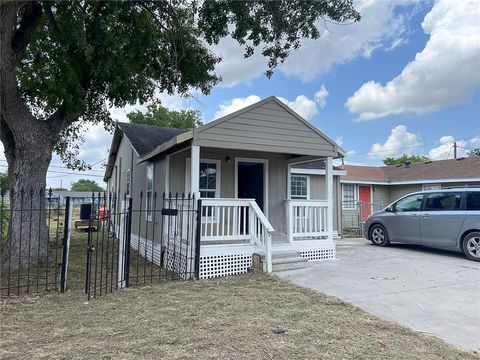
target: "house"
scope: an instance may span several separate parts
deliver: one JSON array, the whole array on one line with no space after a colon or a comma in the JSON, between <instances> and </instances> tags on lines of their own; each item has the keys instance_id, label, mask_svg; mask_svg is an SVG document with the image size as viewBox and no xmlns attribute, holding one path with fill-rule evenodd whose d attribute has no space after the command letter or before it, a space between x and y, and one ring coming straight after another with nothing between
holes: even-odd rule
<instances>
[{"instance_id":1,"label":"house","mask_svg":"<svg viewBox=\"0 0 480 360\"><path fill-rule=\"evenodd\" d=\"M210 277L245 272L250 265L253 252L264 256L266 272L272 270L272 257L281 252L293 252L298 258L310 260L335 258L335 232L340 232L340 202L333 199L339 199L341 169L333 168L333 160L344 156L344 151L332 140L274 96L261 101L195 129L167 129L149 125L118 123L113 138L104 179L107 183L109 192L132 198L133 208L138 207L138 194L167 193L191 193L202 199L200 243L200 257L201 277ZM148 215L144 234L138 234L135 218L132 227L132 238L140 243L150 244L161 229L161 224L153 224ZM317 160L323 161L322 180L316 178L320 173L305 173L297 165ZM150 209L153 203L145 201L143 205Z\"/></svg>"},{"instance_id":2,"label":"house","mask_svg":"<svg viewBox=\"0 0 480 360\"><path fill-rule=\"evenodd\" d=\"M357 227L359 223L365 221L373 211L377 211L406 194L417 191L447 188L451 187L480 186L480 157L473 157L415 163L406 163L402 165L377 167L369 166L346 165L342 167L346 173L341 176L342 198L342 219L344 228Z\"/></svg>"},{"instance_id":3,"label":"house","mask_svg":"<svg viewBox=\"0 0 480 360\"><path fill-rule=\"evenodd\" d=\"M92 203L92 191L76 191L60 190L58 191L53 191L51 198L58 201L60 205L65 205L65 201L66 197L70 197L71 205L79 205L85 203ZM46 195L49 197L49 194Z\"/></svg>"}]
</instances>

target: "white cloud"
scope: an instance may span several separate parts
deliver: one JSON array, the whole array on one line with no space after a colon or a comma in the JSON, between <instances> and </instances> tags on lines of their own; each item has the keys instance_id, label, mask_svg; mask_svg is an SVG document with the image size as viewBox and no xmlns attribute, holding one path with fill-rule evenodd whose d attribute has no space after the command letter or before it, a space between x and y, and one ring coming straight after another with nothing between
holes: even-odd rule
<instances>
[{"instance_id":1,"label":"white cloud","mask_svg":"<svg viewBox=\"0 0 480 360\"><path fill-rule=\"evenodd\" d=\"M344 142L343 138L341 135L340 137L335 140L335 141L338 145L338 146L342 147L342 146Z\"/></svg>"},{"instance_id":2,"label":"white cloud","mask_svg":"<svg viewBox=\"0 0 480 360\"><path fill-rule=\"evenodd\" d=\"M236 98L219 104L219 110L214 113L214 119L222 117L229 114L260 101L262 99L256 95L251 95L245 98Z\"/></svg>"},{"instance_id":3,"label":"white cloud","mask_svg":"<svg viewBox=\"0 0 480 360\"><path fill-rule=\"evenodd\" d=\"M403 154L410 154L413 150L421 145L419 137L415 134L408 131L405 125L399 125L392 129L390 134L384 144L377 143L373 144L368 155L371 159L383 159L387 157L394 157Z\"/></svg>"},{"instance_id":4,"label":"white cloud","mask_svg":"<svg viewBox=\"0 0 480 360\"><path fill-rule=\"evenodd\" d=\"M305 119L310 120L318 111L316 102L304 95L298 95L295 100L291 101L279 96L279 100L280 100L288 106L294 111Z\"/></svg>"},{"instance_id":5,"label":"white cloud","mask_svg":"<svg viewBox=\"0 0 480 360\"><path fill-rule=\"evenodd\" d=\"M439 146L432 148L429 152L428 156L433 160L441 160L450 159L454 158L454 141L457 145L457 157L465 157L470 150L471 149L480 147L480 136L476 136L470 139L466 140L457 140L452 136L442 136L439 140Z\"/></svg>"},{"instance_id":6,"label":"white cloud","mask_svg":"<svg viewBox=\"0 0 480 360\"><path fill-rule=\"evenodd\" d=\"M400 74L384 85L374 81L370 81L364 84L347 100L346 105L350 112L359 114L359 120L369 120L386 116L411 112L420 114L437 110L448 106L460 104L470 101L476 88L480 83L480 42L478 36L480 32L480 1L476 0L465 1L445 0L439 0L425 17L422 24L423 29L430 37L424 49L416 55L414 60L407 64Z\"/></svg>"},{"instance_id":7,"label":"white cloud","mask_svg":"<svg viewBox=\"0 0 480 360\"><path fill-rule=\"evenodd\" d=\"M318 92L314 93L314 98L312 99L305 95L298 95L295 99L291 101L283 97L277 97L280 100L305 119L309 120L318 113L317 104L322 108L327 104L325 99L328 94L328 92L323 84ZM236 98L219 104L219 108L214 115L214 120L260 101L262 99L256 95L251 95L244 98Z\"/></svg>"},{"instance_id":8,"label":"white cloud","mask_svg":"<svg viewBox=\"0 0 480 360\"><path fill-rule=\"evenodd\" d=\"M291 53L284 64L279 65L277 70L287 75L296 77L304 81L311 81L321 74L328 72L333 65L345 63L361 56L370 57L374 51L387 50L397 47L404 43L407 32L408 15L399 15L393 10L399 6L405 7L417 1L415 0L391 0L387 1L357 0L354 5L363 17L360 22L349 25L340 25L319 21L317 24L322 34L318 40L306 39L302 40L300 49ZM244 59L244 50L232 38L228 37L221 40L219 44L210 48L216 54L222 56L223 60L216 68L215 72L223 77L222 86L233 86L242 82L248 82L264 73L267 69L267 59L261 55L261 43L251 58Z\"/></svg>"},{"instance_id":9,"label":"white cloud","mask_svg":"<svg viewBox=\"0 0 480 360\"><path fill-rule=\"evenodd\" d=\"M317 91L314 95L315 101L319 104L320 108L322 108L323 109L326 105L327 104L326 99L329 94L329 93L323 84L322 85L319 91Z\"/></svg>"}]
</instances>

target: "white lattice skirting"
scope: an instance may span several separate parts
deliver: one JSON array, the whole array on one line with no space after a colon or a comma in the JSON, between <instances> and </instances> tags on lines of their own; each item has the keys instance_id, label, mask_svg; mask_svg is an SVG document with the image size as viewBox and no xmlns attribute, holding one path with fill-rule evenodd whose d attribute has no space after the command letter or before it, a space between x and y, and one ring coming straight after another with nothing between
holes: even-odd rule
<instances>
[{"instance_id":1,"label":"white lattice skirting","mask_svg":"<svg viewBox=\"0 0 480 360\"><path fill-rule=\"evenodd\" d=\"M234 250L227 247L223 249L208 250L206 251L202 250L200 258L200 278L205 279L227 276L246 273L252 264L253 247L248 247L248 249Z\"/></svg>"},{"instance_id":2,"label":"white lattice skirting","mask_svg":"<svg viewBox=\"0 0 480 360\"><path fill-rule=\"evenodd\" d=\"M329 260L336 258L335 244L324 244L320 246L316 246L301 248L298 249L302 257L306 258L310 261Z\"/></svg>"}]
</instances>

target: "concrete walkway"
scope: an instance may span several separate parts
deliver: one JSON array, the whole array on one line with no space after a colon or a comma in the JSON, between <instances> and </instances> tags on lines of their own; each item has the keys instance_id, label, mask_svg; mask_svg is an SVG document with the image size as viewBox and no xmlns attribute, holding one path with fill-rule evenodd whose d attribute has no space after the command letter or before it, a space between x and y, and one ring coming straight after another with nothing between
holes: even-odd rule
<instances>
[{"instance_id":1,"label":"concrete walkway","mask_svg":"<svg viewBox=\"0 0 480 360\"><path fill-rule=\"evenodd\" d=\"M310 263L308 268L276 273L281 277L289 280L298 285L310 288L354 304L367 311L382 318L400 323L418 331L441 338L453 345L468 350L480 350L480 263L467 260L461 254L409 245L393 245L387 248L376 247L364 239L337 240L337 260Z\"/></svg>"}]
</instances>

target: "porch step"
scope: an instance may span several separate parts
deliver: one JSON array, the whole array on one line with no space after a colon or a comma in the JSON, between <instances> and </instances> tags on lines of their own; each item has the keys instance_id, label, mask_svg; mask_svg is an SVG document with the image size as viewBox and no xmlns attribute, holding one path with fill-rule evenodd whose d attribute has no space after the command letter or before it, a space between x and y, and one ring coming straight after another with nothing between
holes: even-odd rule
<instances>
[{"instance_id":1,"label":"porch step","mask_svg":"<svg viewBox=\"0 0 480 360\"><path fill-rule=\"evenodd\" d=\"M272 271L274 272L278 272L292 270L307 268L309 265L305 258L305 261L298 262L278 263L273 263L273 259L272 262Z\"/></svg>"},{"instance_id":2,"label":"porch step","mask_svg":"<svg viewBox=\"0 0 480 360\"><path fill-rule=\"evenodd\" d=\"M298 269L304 268L308 267L308 259L302 257L298 251L292 250L287 251L280 251L272 253L272 271L277 272ZM262 260L264 261L264 257Z\"/></svg>"}]
</instances>

